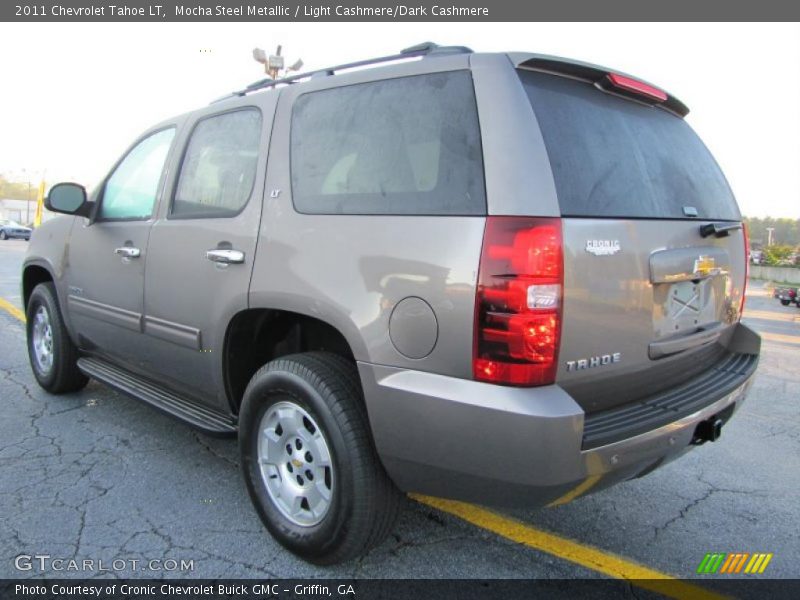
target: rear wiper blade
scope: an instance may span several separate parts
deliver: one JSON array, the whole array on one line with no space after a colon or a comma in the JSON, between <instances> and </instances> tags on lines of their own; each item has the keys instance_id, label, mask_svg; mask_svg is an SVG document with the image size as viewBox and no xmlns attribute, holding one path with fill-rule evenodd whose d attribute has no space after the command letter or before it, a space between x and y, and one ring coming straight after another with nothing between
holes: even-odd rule
<instances>
[{"instance_id":1,"label":"rear wiper blade","mask_svg":"<svg viewBox=\"0 0 800 600\"><path fill-rule=\"evenodd\" d=\"M701 237L705 238L713 234L714 236L719 238L728 236L731 231L734 231L742 228L742 223L734 223L726 222L724 223L711 223L700 226L700 233Z\"/></svg>"}]
</instances>

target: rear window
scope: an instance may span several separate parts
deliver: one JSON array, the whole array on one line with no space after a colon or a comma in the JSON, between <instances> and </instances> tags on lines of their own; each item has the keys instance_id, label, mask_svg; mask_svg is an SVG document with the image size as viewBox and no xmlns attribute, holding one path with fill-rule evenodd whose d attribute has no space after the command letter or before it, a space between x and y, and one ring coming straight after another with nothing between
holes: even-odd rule
<instances>
[{"instance_id":1,"label":"rear window","mask_svg":"<svg viewBox=\"0 0 800 600\"><path fill-rule=\"evenodd\" d=\"M293 109L291 135L291 168L293 200L297 210L306 213L339 214L381 214L466 215L485 214L486 209L480 136L472 80L469 72L459 71L385 80L308 93L298 98Z\"/></svg>"},{"instance_id":2,"label":"rear window","mask_svg":"<svg viewBox=\"0 0 800 600\"><path fill-rule=\"evenodd\" d=\"M700 219L740 220L740 214L726 179L704 144L684 120L658 108L643 105L599 91L590 84L544 73L520 71L520 77L540 126L551 164L562 214L568 216L638 218L685 218L693 207Z\"/></svg>"}]
</instances>

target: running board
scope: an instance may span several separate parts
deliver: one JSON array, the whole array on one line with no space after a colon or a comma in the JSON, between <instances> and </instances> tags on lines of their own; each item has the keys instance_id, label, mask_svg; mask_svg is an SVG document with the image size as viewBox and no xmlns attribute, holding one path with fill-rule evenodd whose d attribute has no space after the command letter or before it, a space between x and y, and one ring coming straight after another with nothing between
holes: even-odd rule
<instances>
[{"instance_id":1,"label":"running board","mask_svg":"<svg viewBox=\"0 0 800 600\"><path fill-rule=\"evenodd\" d=\"M83 373L131 397L142 401L165 413L178 419L208 434L222 436L237 434L237 427L234 419L222 413L203 406L176 394L161 388L145 379L101 359L84 357L78 360L77 366Z\"/></svg>"}]
</instances>

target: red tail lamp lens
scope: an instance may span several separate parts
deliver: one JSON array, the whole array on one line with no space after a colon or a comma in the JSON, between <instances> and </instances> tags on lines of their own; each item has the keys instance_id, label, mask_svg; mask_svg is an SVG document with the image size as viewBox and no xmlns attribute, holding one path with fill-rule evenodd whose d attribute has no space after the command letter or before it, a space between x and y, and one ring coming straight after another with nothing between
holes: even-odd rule
<instances>
[{"instance_id":1,"label":"red tail lamp lens","mask_svg":"<svg viewBox=\"0 0 800 600\"><path fill-rule=\"evenodd\" d=\"M477 287L473 372L476 379L501 384L527 386L550 384L555 380L560 333L563 256L560 218L487 217Z\"/></svg>"}]
</instances>

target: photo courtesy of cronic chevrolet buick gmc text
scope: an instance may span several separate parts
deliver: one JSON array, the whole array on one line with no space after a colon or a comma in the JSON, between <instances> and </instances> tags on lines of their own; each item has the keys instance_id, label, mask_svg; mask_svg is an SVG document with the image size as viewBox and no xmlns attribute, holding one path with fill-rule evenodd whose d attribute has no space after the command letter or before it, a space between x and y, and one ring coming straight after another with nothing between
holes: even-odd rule
<instances>
[{"instance_id":1,"label":"photo courtesy of cronic chevrolet buick gmc text","mask_svg":"<svg viewBox=\"0 0 800 600\"><path fill-rule=\"evenodd\" d=\"M47 208L71 216L52 219L33 233L22 276L30 363L40 386L53 393L74 392L93 378L209 433L238 435L243 476L255 507L270 533L291 551L314 563L335 563L361 555L391 532L404 491L497 505L541 506L649 473L694 446L714 440L745 398L758 363L760 338L740 322L746 285L747 239L732 191L710 153L684 119L689 109L675 97L641 80L593 65L528 53L487 54L424 43L402 53L253 85L194 112L165 120L138 138L91 195L73 182L52 187Z\"/></svg>"}]
</instances>

